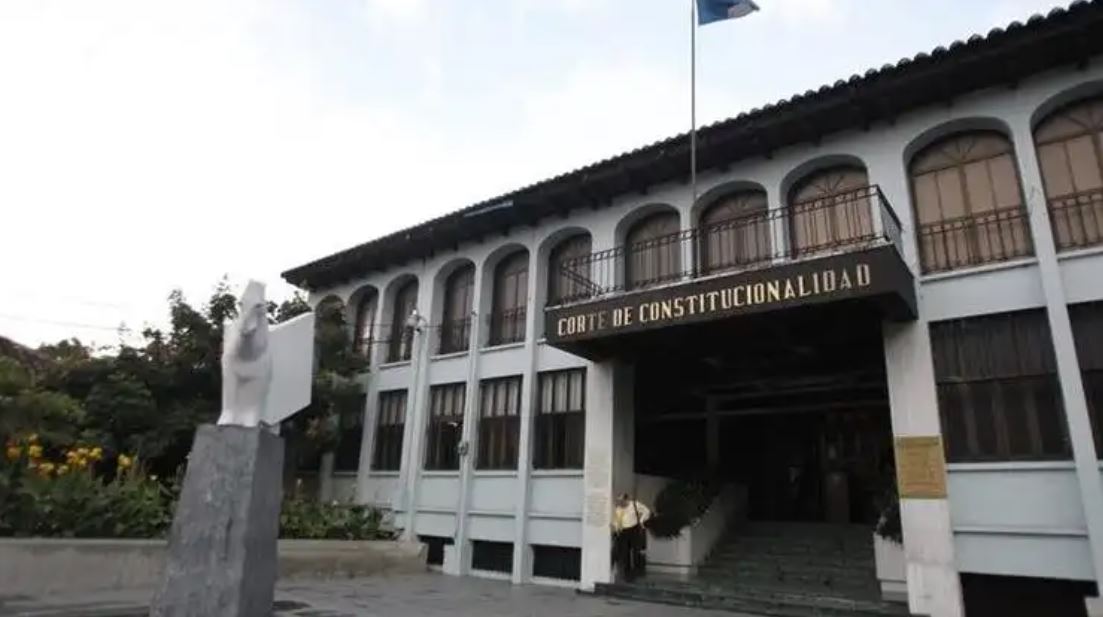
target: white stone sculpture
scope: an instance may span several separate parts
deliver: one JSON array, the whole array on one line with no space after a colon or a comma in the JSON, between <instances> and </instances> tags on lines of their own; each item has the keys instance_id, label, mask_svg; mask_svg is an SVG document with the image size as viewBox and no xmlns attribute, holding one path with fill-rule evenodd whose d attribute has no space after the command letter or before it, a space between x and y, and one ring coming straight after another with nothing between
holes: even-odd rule
<instances>
[{"instance_id":1,"label":"white stone sculpture","mask_svg":"<svg viewBox=\"0 0 1103 617\"><path fill-rule=\"evenodd\" d=\"M314 313L307 313L270 328L268 323L264 284L250 280L241 298L239 316L225 328L222 358L222 410L217 424L253 427L263 424L273 426L310 403L313 354Z\"/></svg>"}]
</instances>

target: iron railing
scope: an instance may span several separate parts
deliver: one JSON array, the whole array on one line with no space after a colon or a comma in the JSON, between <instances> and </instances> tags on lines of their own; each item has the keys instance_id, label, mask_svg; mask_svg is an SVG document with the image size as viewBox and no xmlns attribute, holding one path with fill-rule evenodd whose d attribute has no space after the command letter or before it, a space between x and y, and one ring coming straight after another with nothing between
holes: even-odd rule
<instances>
[{"instance_id":1,"label":"iron railing","mask_svg":"<svg viewBox=\"0 0 1103 617\"><path fill-rule=\"evenodd\" d=\"M489 331L488 344L492 346L525 341L526 317L526 306L513 309L494 312L489 316Z\"/></svg>"},{"instance_id":2,"label":"iron railing","mask_svg":"<svg viewBox=\"0 0 1103 617\"><path fill-rule=\"evenodd\" d=\"M652 239L642 242L566 259L554 265L562 278L571 281L570 290L555 301L557 305L587 301L598 297L714 275L748 270L840 252L849 252L880 245L900 246L901 224L878 186L868 186L819 199Z\"/></svg>"},{"instance_id":3,"label":"iron railing","mask_svg":"<svg viewBox=\"0 0 1103 617\"><path fill-rule=\"evenodd\" d=\"M924 273L940 272L1032 255L1034 250L1026 210L1020 206L933 222L918 226L918 238L921 267Z\"/></svg>"},{"instance_id":4,"label":"iron railing","mask_svg":"<svg viewBox=\"0 0 1103 617\"><path fill-rule=\"evenodd\" d=\"M462 318L443 322L440 326L439 331L440 338L439 343L439 353L443 354L463 352L468 350L470 345L471 318Z\"/></svg>"},{"instance_id":5,"label":"iron railing","mask_svg":"<svg viewBox=\"0 0 1103 617\"><path fill-rule=\"evenodd\" d=\"M1049 200L1049 209L1057 251L1070 250L1103 244L1103 189L1094 189L1055 198Z\"/></svg>"}]
</instances>

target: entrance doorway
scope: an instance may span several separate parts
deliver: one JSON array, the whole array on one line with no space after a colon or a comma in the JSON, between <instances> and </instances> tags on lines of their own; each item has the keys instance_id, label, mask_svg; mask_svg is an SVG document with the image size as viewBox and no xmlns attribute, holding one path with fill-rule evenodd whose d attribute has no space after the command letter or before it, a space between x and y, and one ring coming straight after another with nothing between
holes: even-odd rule
<instances>
[{"instance_id":1,"label":"entrance doorway","mask_svg":"<svg viewBox=\"0 0 1103 617\"><path fill-rule=\"evenodd\" d=\"M672 333L677 345L656 341L657 349L639 350L636 366L636 473L679 478L707 477L747 488L747 515L753 520L875 525L885 494L894 484L892 441L880 319L853 306L844 305L770 314Z\"/></svg>"},{"instance_id":2,"label":"entrance doorway","mask_svg":"<svg viewBox=\"0 0 1103 617\"><path fill-rule=\"evenodd\" d=\"M888 409L866 409L755 414L720 419L720 439L729 447L722 448L719 469L725 478L747 486L749 516L750 520L876 524L885 483L892 480L891 429L888 422Z\"/></svg>"}]
</instances>

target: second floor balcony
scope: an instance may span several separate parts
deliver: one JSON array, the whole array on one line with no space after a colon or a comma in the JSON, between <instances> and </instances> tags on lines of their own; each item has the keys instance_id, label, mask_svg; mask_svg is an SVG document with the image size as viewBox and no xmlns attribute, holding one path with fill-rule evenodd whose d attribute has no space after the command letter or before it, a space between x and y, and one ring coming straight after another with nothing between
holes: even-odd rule
<instances>
[{"instance_id":1,"label":"second floor balcony","mask_svg":"<svg viewBox=\"0 0 1103 617\"><path fill-rule=\"evenodd\" d=\"M545 329L551 342L614 335L633 331L809 303L865 297L889 300L886 311L905 316L916 313L912 277L900 254L901 224L878 186L866 186L813 200L691 229L564 260L552 265L554 275L565 281L568 292L547 308Z\"/></svg>"},{"instance_id":2,"label":"second floor balcony","mask_svg":"<svg viewBox=\"0 0 1103 617\"><path fill-rule=\"evenodd\" d=\"M553 265L558 276L570 282L569 289L556 304L563 305L585 302L608 296L742 271L761 269L833 254L858 251L877 246L899 246L901 229L899 220L877 186L869 186L823 199L692 229L563 261Z\"/></svg>"}]
</instances>

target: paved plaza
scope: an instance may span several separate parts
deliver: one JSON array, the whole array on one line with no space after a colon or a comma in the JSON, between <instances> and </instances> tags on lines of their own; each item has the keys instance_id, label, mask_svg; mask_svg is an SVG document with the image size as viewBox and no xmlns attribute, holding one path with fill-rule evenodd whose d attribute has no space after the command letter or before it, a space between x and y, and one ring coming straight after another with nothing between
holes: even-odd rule
<instances>
[{"instance_id":1,"label":"paved plaza","mask_svg":"<svg viewBox=\"0 0 1103 617\"><path fill-rule=\"evenodd\" d=\"M741 617L736 613L708 611L637 603L578 594L572 589L531 585L517 586L505 582L468 577L462 578L427 573L423 574L333 581L289 581L278 586L276 617L507 617ZM70 596L54 595L40 598L20 597L0 597L0 617L144 617L150 592L144 590Z\"/></svg>"}]
</instances>

